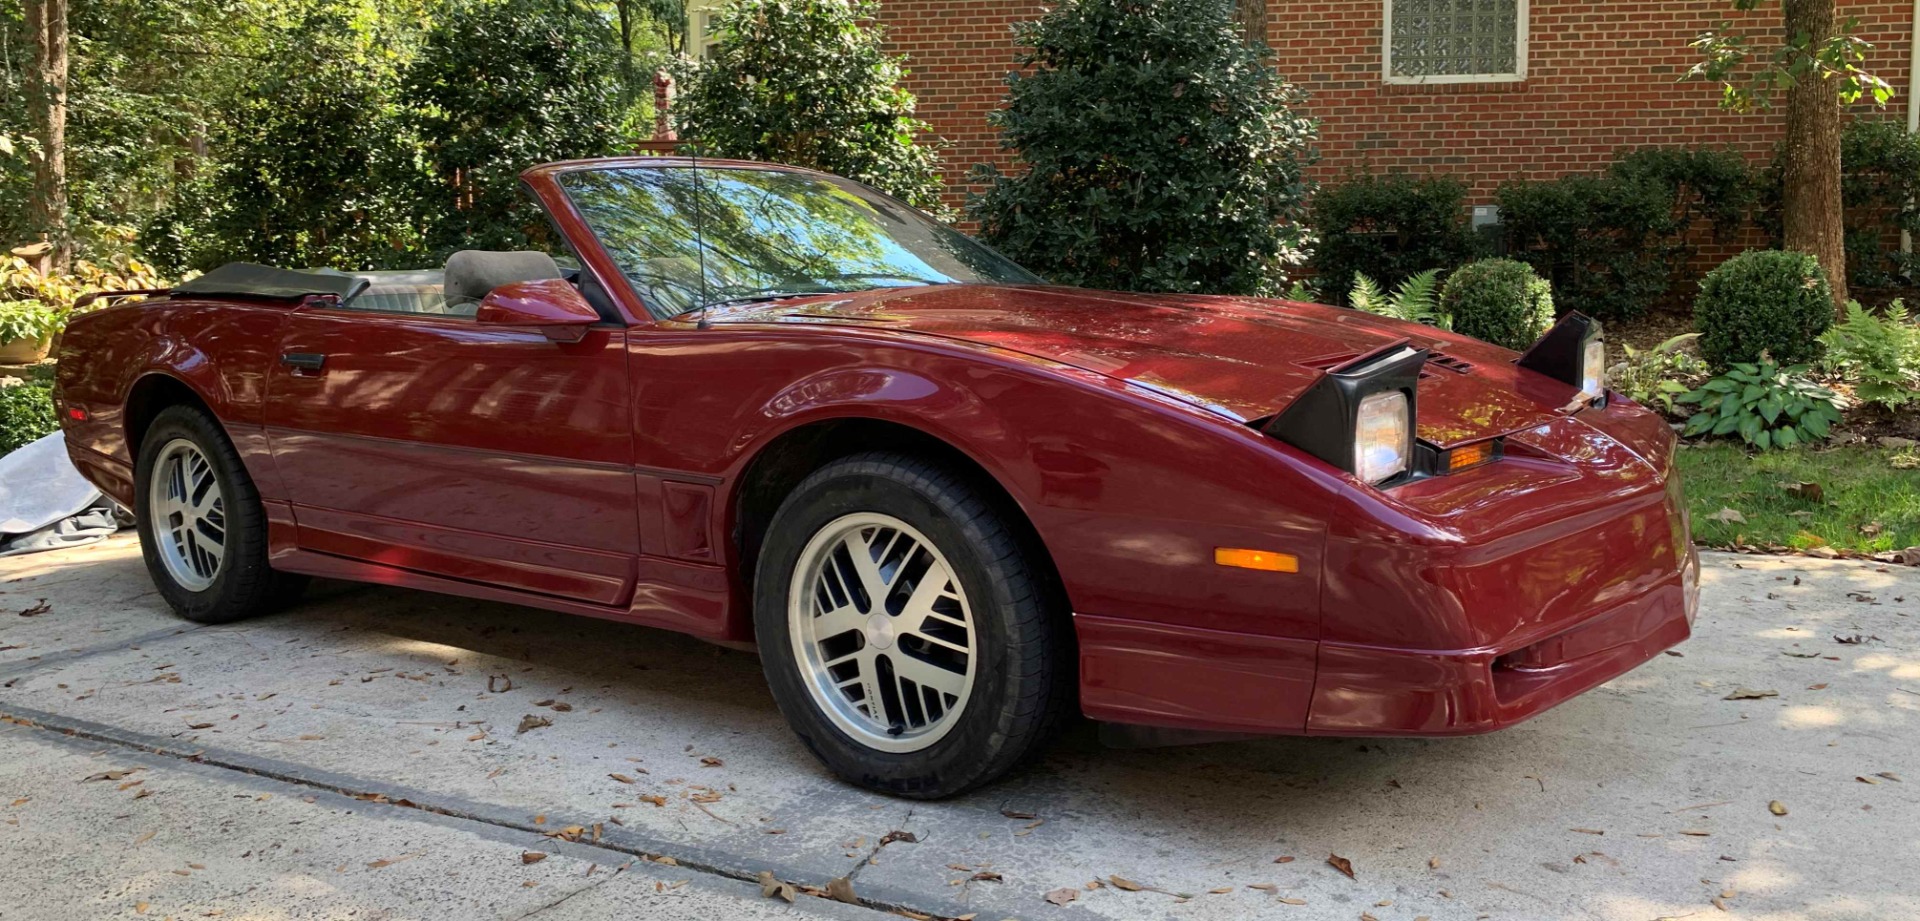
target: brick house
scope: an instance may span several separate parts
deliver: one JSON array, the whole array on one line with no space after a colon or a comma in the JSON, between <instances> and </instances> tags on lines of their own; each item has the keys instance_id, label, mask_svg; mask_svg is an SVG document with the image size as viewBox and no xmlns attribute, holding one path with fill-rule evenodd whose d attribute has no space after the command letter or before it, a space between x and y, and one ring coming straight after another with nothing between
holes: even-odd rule
<instances>
[{"instance_id":1,"label":"brick house","mask_svg":"<svg viewBox=\"0 0 1920 921\"><path fill-rule=\"evenodd\" d=\"M1540 179L1601 168L1621 146L1732 145L1763 163L1784 132L1779 111L1745 114L1720 111L1716 85L1677 81L1698 57L1688 42L1730 17L1759 37L1779 31L1778 5L1740 16L1724 0L1269 0L1269 40L1279 72L1308 92L1304 111L1321 122L1321 156L1314 178L1332 182L1352 170L1452 174L1469 184L1472 202L1486 202L1500 182L1516 178ZM1010 164L986 118L1002 101L1004 75L1015 66L1012 24L1040 17L1046 7L1035 0L878 0L890 47L908 57L909 87L941 142L955 203L967 192L966 172L976 163ZM1859 19L1859 35L1873 45L1866 67L1896 87L1896 100L1877 116L1912 121L1920 95L1910 91L1920 3L1840 1L1840 14ZM698 52L705 13L717 0L691 0L692 42Z\"/></svg>"}]
</instances>

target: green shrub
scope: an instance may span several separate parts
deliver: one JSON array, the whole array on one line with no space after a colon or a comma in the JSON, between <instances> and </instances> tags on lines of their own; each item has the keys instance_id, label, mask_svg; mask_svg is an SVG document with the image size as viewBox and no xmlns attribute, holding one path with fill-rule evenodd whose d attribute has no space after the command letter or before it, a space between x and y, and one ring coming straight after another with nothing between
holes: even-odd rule
<instances>
[{"instance_id":1,"label":"green shrub","mask_svg":"<svg viewBox=\"0 0 1920 921\"><path fill-rule=\"evenodd\" d=\"M1551 282L1560 302L1603 320L1625 320L1640 316L1668 290L1678 249L1672 239L1677 226L1674 197L1663 182L1642 176L1628 178L1576 175L1545 182L1516 181L1503 184L1496 193L1512 258L1528 263Z\"/></svg>"},{"instance_id":2,"label":"green shrub","mask_svg":"<svg viewBox=\"0 0 1920 921\"><path fill-rule=\"evenodd\" d=\"M987 165L974 173L987 189L967 205L984 239L1017 261L1060 284L1145 291L1269 294L1284 290L1286 270L1301 250L1307 183L1303 174L1315 125L1290 109L1301 97L1239 36L1227 0L1081 0L1057 5L1039 21L1017 26L1017 42L1025 48L1008 82L1007 106L992 116L1004 147L1024 168L1008 176Z\"/></svg>"},{"instance_id":3,"label":"green shrub","mask_svg":"<svg viewBox=\"0 0 1920 921\"><path fill-rule=\"evenodd\" d=\"M1856 395L1862 400L1892 409L1920 399L1920 327L1910 320L1907 309L1902 301L1896 299L1886 310L1884 318L1865 311L1858 302L1848 302L1844 319L1830 328L1820 339L1826 350L1825 361L1854 385Z\"/></svg>"},{"instance_id":4,"label":"green shrub","mask_svg":"<svg viewBox=\"0 0 1920 921\"><path fill-rule=\"evenodd\" d=\"M1710 373L1704 360L1686 350L1685 346L1700 336L1697 332L1677 335L1649 349L1640 349L1622 342L1623 358L1607 369L1606 382L1611 389L1644 406L1656 406L1669 414L1673 414L1675 398L1688 392Z\"/></svg>"},{"instance_id":5,"label":"green shrub","mask_svg":"<svg viewBox=\"0 0 1920 921\"><path fill-rule=\"evenodd\" d=\"M0 454L6 454L59 429L51 397L51 386L42 380L29 383L0 388Z\"/></svg>"},{"instance_id":6,"label":"green shrub","mask_svg":"<svg viewBox=\"0 0 1920 921\"><path fill-rule=\"evenodd\" d=\"M1511 349L1521 350L1533 343L1553 322L1555 314L1553 288L1526 264L1509 259L1497 258L1472 263L1457 270L1448 278L1440 298L1440 310L1450 318L1454 331Z\"/></svg>"},{"instance_id":7,"label":"green shrub","mask_svg":"<svg viewBox=\"0 0 1920 921\"><path fill-rule=\"evenodd\" d=\"M1843 401L1832 391L1808 380L1806 365L1782 367L1770 359L1754 363L1735 363L1727 372L1706 382L1701 388L1680 396L1676 402L1699 405L1699 411L1689 418L1682 434L1722 436L1736 434L1745 442L1762 450L1824 441L1830 436L1832 425L1840 420Z\"/></svg>"},{"instance_id":8,"label":"green shrub","mask_svg":"<svg viewBox=\"0 0 1920 921\"><path fill-rule=\"evenodd\" d=\"M942 186L933 149L914 140L931 128L914 116L915 97L899 85L906 73L901 56L885 54L873 4L848 0L731 0L717 10L714 25L718 38L707 61L680 65L683 92L672 109L682 133L702 154L786 163L839 174L869 184L924 209L939 210Z\"/></svg>"},{"instance_id":9,"label":"green shrub","mask_svg":"<svg viewBox=\"0 0 1920 921\"><path fill-rule=\"evenodd\" d=\"M1676 237L1685 237L1695 225L1706 224L1714 240L1727 241L1747 223L1749 214L1760 198L1760 183L1745 156L1731 149L1677 148L1644 148L1619 154L1609 169L1610 178L1628 183L1653 182L1664 189L1672 202L1674 219L1671 231Z\"/></svg>"},{"instance_id":10,"label":"green shrub","mask_svg":"<svg viewBox=\"0 0 1920 921\"><path fill-rule=\"evenodd\" d=\"M1349 296L1349 306L1353 309L1412 322L1423 323L1445 329L1452 329L1450 318L1438 309L1438 269L1428 269L1404 280L1390 292L1384 291L1381 286L1365 273L1355 273Z\"/></svg>"},{"instance_id":11,"label":"green shrub","mask_svg":"<svg viewBox=\"0 0 1920 921\"><path fill-rule=\"evenodd\" d=\"M581 0L456 0L442 7L400 78L397 100L403 106L402 127L422 139L418 166L408 169L426 250L438 258L455 249L519 249L549 237L548 219L523 193L518 174L544 161L601 156L628 149L633 139L618 44L601 11ZM324 151L329 135L311 135L306 144Z\"/></svg>"},{"instance_id":12,"label":"green shrub","mask_svg":"<svg viewBox=\"0 0 1920 921\"><path fill-rule=\"evenodd\" d=\"M1699 342L1702 354L1716 370L1737 363L1753 363L1768 355L1777 362L1791 364L1809 361L1818 353L1819 337L1833 321L1833 310L1829 285L1812 254L1777 251L1752 251L1733 257L1707 274L1701 283L1694 310L1696 329L1703 334Z\"/></svg>"},{"instance_id":13,"label":"green shrub","mask_svg":"<svg viewBox=\"0 0 1920 921\"><path fill-rule=\"evenodd\" d=\"M1362 271L1389 287L1426 270L1448 271L1472 258L1475 243L1467 228L1464 184L1450 177L1373 176L1363 175L1315 191L1310 206L1310 224L1316 236L1311 263L1318 277L1324 279L1325 295L1337 301L1344 298L1356 274Z\"/></svg>"}]
</instances>

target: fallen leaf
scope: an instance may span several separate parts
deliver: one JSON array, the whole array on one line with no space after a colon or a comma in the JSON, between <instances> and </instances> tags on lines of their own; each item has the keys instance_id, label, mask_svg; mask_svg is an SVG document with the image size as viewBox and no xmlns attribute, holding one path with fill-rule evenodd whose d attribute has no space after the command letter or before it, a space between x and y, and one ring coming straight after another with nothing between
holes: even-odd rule
<instances>
[{"instance_id":1,"label":"fallen leaf","mask_svg":"<svg viewBox=\"0 0 1920 921\"><path fill-rule=\"evenodd\" d=\"M551 705L550 709L556 712L570 712L574 709L571 704L564 702L558 702Z\"/></svg>"},{"instance_id":2,"label":"fallen leaf","mask_svg":"<svg viewBox=\"0 0 1920 921\"><path fill-rule=\"evenodd\" d=\"M878 842L881 847L895 842L918 844L918 838L914 833L907 831L895 830L887 833Z\"/></svg>"},{"instance_id":3,"label":"fallen leaf","mask_svg":"<svg viewBox=\"0 0 1920 921\"><path fill-rule=\"evenodd\" d=\"M1277 864L1292 863L1296 858L1289 855L1285 856L1276 857L1273 862Z\"/></svg>"},{"instance_id":4,"label":"fallen leaf","mask_svg":"<svg viewBox=\"0 0 1920 921\"><path fill-rule=\"evenodd\" d=\"M1428 862L1429 869L1438 869L1440 865L1440 860L1436 857L1431 857Z\"/></svg>"},{"instance_id":5,"label":"fallen leaf","mask_svg":"<svg viewBox=\"0 0 1920 921\"><path fill-rule=\"evenodd\" d=\"M1788 809L1781 801L1775 800L1768 803L1768 808L1771 813L1776 816L1784 816L1788 815Z\"/></svg>"},{"instance_id":6,"label":"fallen leaf","mask_svg":"<svg viewBox=\"0 0 1920 921\"><path fill-rule=\"evenodd\" d=\"M1338 855L1330 854L1325 862L1351 879L1357 879L1351 861Z\"/></svg>"},{"instance_id":7,"label":"fallen leaf","mask_svg":"<svg viewBox=\"0 0 1920 921\"><path fill-rule=\"evenodd\" d=\"M1270 894L1276 893L1278 889L1277 885L1272 883L1257 883L1255 884L1248 884L1247 888L1266 892Z\"/></svg>"},{"instance_id":8,"label":"fallen leaf","mask_svg":"<svg viewBox=\"0 0 1920 921\"><path fill-rule=\"evenodd\" d=\"M1722 700L1746 700L1779 697L1777 690L1756 690L1742 686L1736 688L1733 692L1725 696Z\"/></svg>"},{"instance_id":9,"label":"fallen leaf","mask_svg":"<svg viewBox=\"0 0 1920 921\"><path fill-rule=\"evenodd\" d=\"M145 914L150 906L149 902L142 901L137 903L134 907L135 912L138 914Z\"/></svg>"},{"instance_id":10,"label":"fallen leaf","mask_svg":"<svg viewBox=\"0 0 1920 921\"><path fill-rule=\"evenodd\" d=\"M623 784L634 784L636 781L632 778L624 774L618 773L611 773L607 775L612 779Z\"/></svg>"},{"instance_id":11,"label":"fallen leaf","mask_svg":"<svg viewBox=\"0 0 1920 921\"><path fill-rule=\"evenodd\" d=\"M532 715L526 715L517 727L516 734L523 734L531 730L552 725L552 720L543 717Z\"/></svg>"},{"instance_id":12,"label":"fallen leaf","mask_svg":"<svg viewBox=\"0 0 1920 921\"><path fill-rule=\"evenodd\" d=\"M1110 875L1108 879L1115 887L1125 891L1135 892L1145 890L1146 887L1120 876L1114 875Z\"/></svg>"},{"instance_id":13,"label":"fallen leaf","mask_svg":"<svg viewBox=\"0 0 1920 921\"><path fill-rule=\"evenodd\" d=\"M1208 894L1227 894L1234 891L1233 887L1219 887L1207 890Z\"/></svg>"},{"instance_id":14,"label":"fallen leaf","mask_svg":"<svg viewBox=\"0 0 1920 921\"><path fill-rule=\"evenodd\" d=\"M1781 482L1777 484L1786 494L1811 502L1824 502L1824 491L1820 483L1809 481L1801 481L1799 482Z\"/></svg>"},{"instance_id":15,"label":"fallen leaf","mask_svg":"<svg viewBox=\"0 0 1920 921\"><path fill-rule=\"evenodd\" d=\"M833 878L826 887L828 897L847 904L859 904L851 882L847 876Z\"/></svg>"},{"instance_id":16,"label":"fallen leaf","mask_svg":"<svg viewBox=\"0 0 1920 921\"><path fill-rule=\"evenodd\" d=\"M717 757L707 756L700 759L703 766L710 767L720 767L724 766L723 760Z\"/></svg>"},{"instance_id":17,"label":"fallen leaf","mask_svg":"<svg viewBox=\"0 0 1920 921\"><path fill-rule=\"evenodd\" d=\"M191 730L202 730L210 728L215 724L211 723L193 723L187 725L187 728Z\"/></svg>"},{"instance_id":18,"label":"fallen leaf","mask_svg":"<svg viewBox=\"0 0 1920 921\"><path fill-rule=\"evenodd\" d=\"M1808 690L1816 691L1823 690L1829 687L1829 683L1818 683L1808 686Z\"/></svg>"},{"instance_id":19,"label":"fallen leaf","mask_svg":"<svg viewBox=\"0 0 1920 921\"><path fill-rule=\"evenodd\" d=\"M997 872L984 870L973 873L970 877L970 881L995 882L1003 882L1003 875Z\"/></svg>"},{"instance_id":20,"label":"fallen leaf","mask_svg":"<svg viewBox=\"0 0 1920 921\"><path fill-rule=\"evenodd\" d=\"M1700 837L1706 837L1711 835L1710 831L1702 830L1680 830L1678 833L1682 835Z\"/></svg>"},{"instance_id":21,"label":"fallen leaf","mask_svg":"<svg viewBox=\"0 0 1920 921\"><path fill-rule=\"evenodd\" d=\"M1890 771L1878 772L1874 775L1897 783L1904 782L1898 775Z\"/></svg>"},{"instance_id":22,"label":"fallen leaf","mask_svg":"<svg viewBox=\"0 0 1920 921\"><path fill-rule=\"evenodd\" d=\"M1598 829L1576 827L1569 829L1574 832L1593 835L1604 835L1606 831Z\"/></svg>"},{"instance_id":23,"label":"fallen leaf","mask_svg":"<svg viewBox=\"0 0 1920 921\"><path fill-rule=\"evenodd\" d=\"M1057 906L1064 906L1077 900L1079 895L1079 890L1072 887L1063 887L1048 892L1044 895L1044 900Z\"/></svg>"},{"instance_id":24,"label":"fallen leaf","mask_svg":"<svg viewBox=\"0 0 1920 921\"><path fill-rule=\"evenodd\" d=\"M1294 897L1282 897L1277 899L1280 903L1290 905L1300 906L1308 904L1305 899Z\"/></svg>"},{"instance_id":25,"label":"fallen leaf","mask_svg":"<svg viewBox=\"0 0 1920 921\"><path fill-rule=\"evenodd\" d=\"M313 734L309 733L298 736L298 740L303 741L316 741L325 740L326 736L318 734Z\"/></svg>"},{"instance_id":26,"label":"fallen leaf","mask_svg":"<svg viewBox=\"0 0 1920 921\"><path fill-rule=\"evenodd\" d=\"M51 610L50 606L43 597L42 599L37 599L37 603L26 609L17 612L18 616L28 618L35 617L45 613Z\"/></svg>"},{"instance_id":27,"label":"fallen leaf","mask_svg":"<svg viewBox=\"0 0 1920 921\"><path fill-rule=\"evenodd\" d=\"M1703 516L1705 520L1734 524L1745 524L1746 520L1740 512L1729 507L1724 507L1719 511L1709 515Z\"/></svg>"},{"instance_id":28,"label":"fallen leaf","mask_svg":"<svg viewBox=\"0 0 1920 921\"><path fill-rule=\"evenodd\" d=\"M98 773L85 777L81 782L110 781L116 781L143 769L136 768L132 769L119 769Z\"/></svg>"},{"instance_id":29,"label":"fallen leaf","mask_svg":"<svg viewBox=\"0 0 1920 921\"><path fill-rule=\"evenodd\" d=\"M521 858L522 863L530 865L544 860L548 855L542 852L529 851L522 853Z\"/></svg>"}]
</instances>

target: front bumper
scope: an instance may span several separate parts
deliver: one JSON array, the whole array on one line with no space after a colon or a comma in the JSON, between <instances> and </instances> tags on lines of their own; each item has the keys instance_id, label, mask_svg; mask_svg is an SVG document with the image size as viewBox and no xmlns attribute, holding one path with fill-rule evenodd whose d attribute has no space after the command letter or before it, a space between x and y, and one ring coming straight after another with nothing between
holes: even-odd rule
<instances>
[{"instance_id":1,"label":"front bumper","mask_svg":"<svg viewBox=\"0 0 1920 921\"><path fill-rule=\"evenodd\" d=\"M1573 618L1574 626L1519 648L1430 651L1321 643L1315 687L1305 730L1309 734L1419 736L1463 735L1487 732L1513 725L1621 675L1688 638L1699 606L1698 553L1689 550L1680 572L1639 595L1588 616Z\"/></svg>"}]
</instances>

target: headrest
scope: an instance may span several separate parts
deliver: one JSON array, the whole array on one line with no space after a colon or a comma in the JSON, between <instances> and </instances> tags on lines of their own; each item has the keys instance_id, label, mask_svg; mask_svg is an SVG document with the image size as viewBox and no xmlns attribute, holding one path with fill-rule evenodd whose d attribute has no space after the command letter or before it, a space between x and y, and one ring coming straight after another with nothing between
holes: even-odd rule
<instances>
[{"instance_id":1,"label":"headrest","mask_svg":"<svg viewBox=\"0 0 1920 921\"><path fill-rule=\"evenodd\" d=\"M468 250L455 252L448 260L444 275L444 291L448 303L466 301L477 302L497 287L514 282L562 278L562 274L557 264L547 253L536 251L484 251Z\"/></svg>"}]
</instances>

